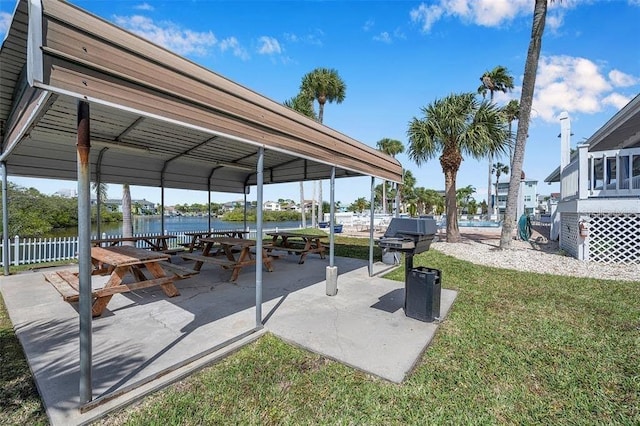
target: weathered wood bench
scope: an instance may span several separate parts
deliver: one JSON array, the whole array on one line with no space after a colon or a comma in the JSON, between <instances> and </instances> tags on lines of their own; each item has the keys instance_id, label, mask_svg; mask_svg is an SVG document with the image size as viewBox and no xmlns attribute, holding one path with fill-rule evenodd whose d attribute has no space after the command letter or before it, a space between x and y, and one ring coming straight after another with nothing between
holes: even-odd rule
<instances>
[{"instance_id":1,"label":"weathered wood bench","mask_svg":"<svg viewBox=\"0 0 640 426\"><path fill-rule=\"evenodd\" d=\"M176 279L185 279L195 275L199 274L199 271L179 265L174 264L167 261L163 261L159 263L165 271L174 275L175 275Z\"/></svg>"},{"instance_id":2,"label":"weathered wood bench","mask_svg":"<svg viewBox=\"0 0 640 426\"><path fill-rule=\"evenodd\" d=\"M180 257L186 260L192 260L196 261L193 270L200 271L203 263L208 263L217 265L221 266L226 269L233 268L237 267L237 262L230 260L226 258L215 256L206 256L198 254L190 253L180 254Z\"/></svg>"},{"instance_id":3,"label":"weathered wood bench","mask_svg":"<svg viewBox=\"0 0 640 426\"><path fill-rule=\"evenodd\" d=\"M273 245L269 244L271 245L264 245L263 248L268 251L266 252L277 251L286 251L290 253L302 253L306 251L308 251L303 247L285 247L277 245Z\"/></svg>"},{"instance_id":4,"label":"weathered wood bench","mask_svg":"<svg viewBox=\"0 0 640 426\"><path fill-rule=\"evenodd\" d=\"M139 289L155 286L172 285L175 277L162 277L131 283L125 283L92 291L91 296L93 301L92 316L96 317L101 315L107 303L101 303L100 301L115 294L128 292ZM51 283L54 287L62 296L64 301L71 302L75 302L79 301L79 279L77 274L67 270L43 273L46 280Z\"/></svg>"},{"instance_id":5,"label":"weathered wood bench","mask_svg":"<svg viewBox=\"0 0 640 426\"><path fill-rule=\"evenodd\" d=\"M320 254L321 258L324 258L325 252L324 246L317 248L312 248L302 247L298 244L294 244L290 246L284 246L276 244L265 244L263 247L270 256L276 257L280 256L271 254L275 251L287 252L287 254L300 254L299 264L303 264L307 255L311 253L316 253Z\"/></svg>"},{"instance_id":6,"label":"weathered wood bench","mask_svg":"<svg viewBox=\"0 0 640 426\"><path fill-rule=\"evenodd\" d=\"M77 302L79 299L79 279L77 275L67 270L59 271L44 273L45 279L52 284L57 291L62 295L64 301L71 302Z\"/></svg>"},{"instance_id":7,"label":"weathered wood bench","mask_svg":"<svg viewBox=\"0 0 640 426\"><path fill-rule=\"evenodd\" d=\"M171 248L163 250L162 250L157 251L165 254L176 255L185 251L185 248L183 247L173 247L175 248Z\"/></svg>"}]
</instances>

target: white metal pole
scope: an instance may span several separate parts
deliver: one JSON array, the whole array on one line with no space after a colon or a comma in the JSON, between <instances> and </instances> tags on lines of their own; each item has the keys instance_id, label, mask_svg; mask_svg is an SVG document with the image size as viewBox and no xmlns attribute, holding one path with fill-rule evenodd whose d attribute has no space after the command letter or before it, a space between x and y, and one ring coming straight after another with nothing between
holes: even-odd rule
<instances>
[{"instance_id":1,"label":"white metal pole","mask_svg":"<svg viewBox=\"0 0 640 426\"><path fill-rule=\"evenodd\" d=\"M262 288L263 262L262 249L263 245L262 241L263 221L263 214L262 210L263 202L263 175L264 153L264 148L260 147L258 151L258 157L256 174L257 180L257 196L256 219L256 327L262 327Z\"/></svg>"}]
</instances>

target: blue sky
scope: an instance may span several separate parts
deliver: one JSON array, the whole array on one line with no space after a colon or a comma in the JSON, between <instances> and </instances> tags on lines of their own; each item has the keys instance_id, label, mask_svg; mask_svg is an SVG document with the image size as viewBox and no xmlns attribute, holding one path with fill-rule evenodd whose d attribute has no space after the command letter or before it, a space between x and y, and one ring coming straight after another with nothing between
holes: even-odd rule
<instances>
[{"instance_id":1,"label":"blue sky","mask_svg":"<svg viewBox=\"0 0 640 426\"><path fill-rule=\"evenodd\" d=\"M302 76L317 67L335 68L347 85L345 102L325 106L324 124L374 147L377 141L388 136L408 144L406 133L410 119L422 116L421 108L446 95L477 90L482 73L499 65L506 66L515 79L516 89L507 94L496 94L495 101L501 104L519 97L531 26L534 0L329 1L134 1L72 1L75 5L137 33L205 67L280 103L297 94ZM544 36L524 167L527 178L539 180L538 191L541 195L559 190L542 181L560 163L558 112L568 111L572 121L572 147L589 137L640 91L640 0L565 0L551 2ZM458 175L457 186L474 185L478 202L486 197L488 161L467 158ZM444 178L437 158L418 167L403 153L397 157L416 177L418 186L443 190ZM361 196L369 198L369 178L339 179L336 183L336 199L346 205ZM206 202L205 192L166 190L166 204ZM13 178L9 180L50 193L63 188L75 188L75 183ZM264 199L299 198L298 184L266 186ZM0 0L0 39L4 37L15 2ZM160 189L132 187L132 197L160 202ZM238 199L234 194L212 194L213 202ZM113 199L121 196L120 186L111 184L109 194ZM311 182L305 185L306 199L312 196ZM324 184L324 198L328 200L328 181Z\"/></svg>"}]
</instances>

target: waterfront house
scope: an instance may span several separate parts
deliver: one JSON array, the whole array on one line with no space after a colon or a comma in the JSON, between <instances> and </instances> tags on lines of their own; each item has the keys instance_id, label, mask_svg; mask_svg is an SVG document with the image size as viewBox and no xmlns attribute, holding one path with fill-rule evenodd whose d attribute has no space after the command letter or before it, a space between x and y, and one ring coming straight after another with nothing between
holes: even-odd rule
<instances>
[{"instance_id":1,"label":"waterfront house","mask_svg":"<svg viewBox=\"0 0 640 426\"><path fill-rule=\"evenodd\" d=\"M586 261L640 263L640 94L617 113L571 155L569 148L570 126L568 113L561 113L561 165L546 178L545 182L560 182L560 199L552 215L551 239L559 239L561 248L570 255Z\"/></svg>"}]
</instances>

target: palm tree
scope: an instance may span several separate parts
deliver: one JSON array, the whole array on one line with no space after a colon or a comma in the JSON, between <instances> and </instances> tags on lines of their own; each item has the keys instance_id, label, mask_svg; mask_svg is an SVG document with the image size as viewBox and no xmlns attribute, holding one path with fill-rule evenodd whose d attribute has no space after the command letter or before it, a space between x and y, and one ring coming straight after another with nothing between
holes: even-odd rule
<instances>
[{"instance_id":1,"label":"palm tree","mask_svg":"<svg viewBox=\"0 0 640 426\"><path fill-rule=\"evenodd\" d=\"M104 208L104 203L107 199L108 195L108 186L106 183L102 183L98 184L97 182L92 182L91 186L92 190L96 192L97 205L96 206L96 220L98 233L100 233L101 213Z\"/></svg>"},{"instance_id":2,"label":"palm tree","mask_svg":"<svg viewBox=\"0 0 640 426\"><path fill-rule=\"evenodd\" d=\"M518 193L527 136L533 99L537 70L545 24L548 4L546 0L535 0L531 37L526 60L520 103L520 110L518 116L518 125L510 178L505 215L501 233L500 248L507 249L511 247L512 234L515 226L515 218L517 206Z\"/></svg>"},{"instance_id":3,"label":"palm tree","mask_svg":"<svg viewBox=\"0 0 640 426\"><path fill-rule=\"evenodd\" d=\"M300 92L299 94L292 98L283 102L284 105L312 119L317 120L317 117L313 108L313 98L304 92ZM304 206L304 185L302 180L300 183L300 195L301 217L302 226L306 228L306 212Z\"/></svg>"},{"instance_id":4,"label":"palm tree","mask_svg":"<svg viewBox=\"0 0 640 426\"><path fill-rule=\"evenodd\" d=\"M417 181L410 170L403 170L403 182L400 189L400 204L403 208L404 213L408 211L407 204L412 202L415 198L415 185Z\"/></svg>"},{"instance_id":5,"label":"palm tree","mask_svg":"<svg viewBox=\"0 0 640 426\"><path fill-rule=\"evenodd\" d=\"M471 185L461 188L456 189L456 200L460 209L460 214L467 207L472 195L476 192L476 188Z\"/></svg>"},{"instance_id":6,"label":"palm tree","mask_svg":"<svg viewBox=\"0 0 640 426\"><path fill-rule=\"evenodd\" d=\"M102 183L98 184L97 182L93 182L91 185L93 191L96 192L97 198L102 204L107 199L108 195L108 184L104 183Z\"/></svg>"},{"instance_id":7,"label":"palm tree","mask_svg":"<svg viewBox=\"0 0 640 426\"><path fill-rule=\"evenodd\" d=\"M441 195L438 191L431 189L426 189L425 206L425 213L428 214L432 213L439 214L444 210L444 201Z\"/></svg>"},{"instance_id":8,"label":"palm tree","mask_svg":"<svg viewBox=\"0 0 640 426\"><path fill-rule=\"evenodd\" d=\"M422 109L424 117L420 119L414 117L409 124L408 134L409 140L409 157L419 165L441 154L439 158L445 177L447 228L447 242L460 242L456 210L456 177L464 154L477 159L493 154L505 152L508 145L509 136L500 110L492 103L485 100L479 102L473 93L463 94L453 94L435 101Z\"/></svg>"},{"instance_id":9,"label":"palm tree","mask_svg":"<svg viewBox=\"0 0 640 426\"><path fill-rule=\"evenodd\" d=\"M339 75L337 70L325 68L317 68L304 76L301 84L300 93L307 97L317 101L319 105L318 114L318 120L322 125L323 121L324 107L327 102L331 103L335 102L339 104L344 100L346 91L346 85ZM319 180L319 202L322 206L322 180ZM321 212L319 210L318 217L321 221Z\"/></svg>"},{"instance_id":10,"label":"palm tree","mask_svg":"<svg viewBox=\"0 0 640 426\"><path fill-rule=\"evenodd\" d=\"M312 119L317 120L317 116L313 108L313 99L304 93L299 93L299 94L283 102L283 106L284 105Z\"/></svg>"},{"instance_id":11,"label":"palm tree","mask_svg":"<svg viewBox=\"0 0 640 426\"><path fill-rule=\"evenodd\" d=\"M318 114L318 122L323 123L324 106L326 102L339 104L344 101L346 92L346 85L339 75L337 70L325 68L318 68L306 74L302 80L300 91L305 96L317 101L319 105Z\"/></svg>"},{"instance_id":12,"label":"palm tree","mask_svg":"<svg viewBox=\"0 0 640 426\"><path fill-rule=\"evenodd\" d=\"M513 139L512 126L513 121L517 120L519 116L520 110L520 106L518 101L514 99L509 101L507 105L503 107L503 112L505 116L507 123L508 121L510 138ZM513 144L511 144L509 151L509 158L510 164L512 167L513 157Z\"/></svg>"},{"instance_id":13,"label":"palm tree","mask_svg":"<svg viewBox=\"0 0 640 426\"><path fill-rule=\"evenodd\" d=\"M478 89L478 93L482 94L483 98L486 97L486 93L490 92L490 101L493 103L494 93L498 91L505 93L512 90L514 87L514 80L505 66L498 65L493 70L485 72L480 78L481 84ZM491 197L492 175L493 155L489 153L488 174L488 190L487 203L490 203Z\"/></svg>"},{"instance_id":14,"label":"palm tree","mask_svg":"<svg viewBox=\"0 0 640 426\"><path fill-rule=\"evenodd\" d=\"M123 222L123 226L122 237L132 237L133 235L132 212L131 197L129 184L123 184L122 206ZM123 245L134 245L134 242L123 242Z\"/></svg>"},{"instance_id":15,"label":"palm tree","mask_svg":"<svg viewBox=\"0 0 640 426\"><path fill-rule=\"evenodd\" d=\"M377 146L378 150L394 158L398 154L404 152L404 146L401 141L393 139L387 138L383 138L377 142ZM386 214L387 203L386 200L386 181L383 181L382 194L382 213Z\"/></svg>"},{"instance_id":16,"label":"palm tree","mask_svg":"<svg viewBox=\"0 0 640 426\"><path fill-rule=\"evenodd\" d=\"M509 166L505 165L500 162L496 162L492 167L492 171L496 176L495 191L496 197L494 205L495 214L498 215L498 195L499 179L502 174L509 174Z\"/></svg>"}]
</instances>

